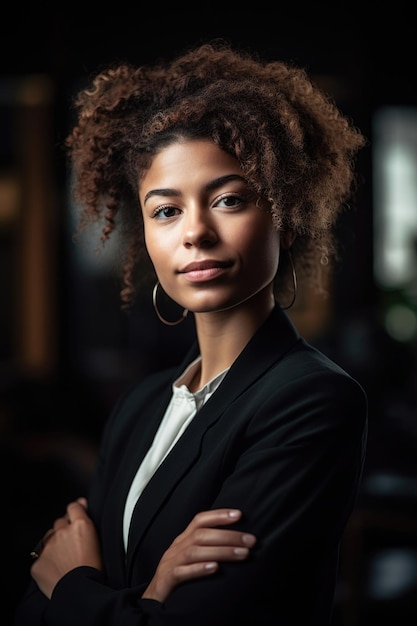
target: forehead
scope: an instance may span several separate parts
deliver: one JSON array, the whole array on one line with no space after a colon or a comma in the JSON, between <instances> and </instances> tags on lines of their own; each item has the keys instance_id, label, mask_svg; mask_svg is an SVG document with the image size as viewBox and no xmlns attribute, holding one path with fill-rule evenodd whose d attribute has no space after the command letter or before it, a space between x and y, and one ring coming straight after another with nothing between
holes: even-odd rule
<instances>
[{"instance_id":1,"label":"forehead","mask_svg":"<svg viewBox=\"0 0 417 626\"><path fill-rule=\"evenodd\" d=\"M167 145L155 155L150 166L140 182L139 188L141 192L156 184L171 187L176 186L182 182L190 184L196 181L213 178L229 173L243 175L237 159L223 150L211 140L192 140L180 141Z\"/></svg>"}]
</instances>

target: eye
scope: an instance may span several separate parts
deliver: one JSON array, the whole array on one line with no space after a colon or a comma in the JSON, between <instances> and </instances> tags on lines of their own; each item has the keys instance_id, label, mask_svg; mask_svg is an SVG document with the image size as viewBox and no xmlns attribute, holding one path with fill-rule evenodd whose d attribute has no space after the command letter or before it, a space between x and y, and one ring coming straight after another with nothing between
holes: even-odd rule
<instances>
[{"instance_id":1,"label":"eye","mask_svg":"<svg viewBox=\"0 0 417 626\"><path fill-rule=\"evenodd\" d=\"M233 208L241 206L245 202L244 198L236 194L226 194L218 198L213 205L228 208Z\"/></svg>"},{"instance_id":2,"label":"eye","mask_svg":"<svg viewBox=\"0 0 417 626\"><path fill-rule=\"evenodd\" d=\"M167 205L167 206L158 207L152 212L151 217L157 219L165 220L174 217L180 213L179 209L175 207Z\"/></svg>"}]
</instances>

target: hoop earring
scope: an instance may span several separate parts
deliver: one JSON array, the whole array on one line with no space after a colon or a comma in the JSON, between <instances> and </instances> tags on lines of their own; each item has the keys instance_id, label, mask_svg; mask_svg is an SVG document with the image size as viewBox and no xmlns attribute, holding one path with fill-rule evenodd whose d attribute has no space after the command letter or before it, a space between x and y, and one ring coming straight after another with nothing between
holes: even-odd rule
<instances>
[{"instance_id":1,"label":"hoop earring","mask_svg":"<svg viewBox=\"0 0 417 626\"><path fill-rule=\"evenodd\" d=\"M292 280L293 284L293 296L290 302L287 306L283 307L281 306L282 311L283 310L287 310L291 308L294 304L296 300L297 294L297 278L294 264L293 260L292 255L289 249L287 249L287 252L289 259L291 267Z\"/></svg>"},{"instance_id":2,"label":"hoop earring","mask_svg":"<svg viewBox=\"0 0 417 626\"><path fill-rule=\"evenodd\" d=\"M169 321L162 317L158 309L157 302L157 292L160 285L159 281L157 281L153 289L152 300L155 311L158 319L166 325L170 326L174 326L180 324L187 317L188 313L188 309L184 309L181 316L178 320L174 321Z\"/></svg>"}]
</instances>

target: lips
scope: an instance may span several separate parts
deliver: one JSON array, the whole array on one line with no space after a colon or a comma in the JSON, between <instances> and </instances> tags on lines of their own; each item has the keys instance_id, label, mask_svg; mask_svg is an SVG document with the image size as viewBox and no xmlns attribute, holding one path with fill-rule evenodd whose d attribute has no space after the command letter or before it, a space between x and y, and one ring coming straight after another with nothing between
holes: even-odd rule
<instances>
[{"instance_id":1,"label":"lips","mask_svg":"<svg viewBox=\"0 0 417 626\"><path fill-rule=\"evenodd\" d=\"M233 264L229 261L209 260L202 261L198 261L190 263L180 270L179 273L184 273L195 272L213 269L219 268L223 269L231 266Z\"/></svg>"},{"instance_id":2,"label":"lips","mask_svg":"<svg viewBox=\"0 0 417 626\"><path fill-rule=\"evenodd\" d=\"M181 269L179 273L184 274L187 279L191 282L203 282L213 280L223 275L226 269L232 266L232 261L206 260L203 261L198 261L187 264L184 268Z\"/></svg>"}]
</instances>

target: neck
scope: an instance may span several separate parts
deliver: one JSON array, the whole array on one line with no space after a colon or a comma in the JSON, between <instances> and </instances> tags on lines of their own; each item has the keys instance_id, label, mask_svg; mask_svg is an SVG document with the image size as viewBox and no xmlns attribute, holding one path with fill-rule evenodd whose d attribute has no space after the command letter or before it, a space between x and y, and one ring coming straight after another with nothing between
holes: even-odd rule
<instances>
[{"instance_id":1,"label":"neck","mask_svg":"<svg viewBox=\"0 0 417 626\"><path fill-rule=\"evenodd\" d=\"M207 313L195 313L196 328L201 357L201 366L200 377L193 381L193 390L200 388L223 370L230 367L242 351L257 330L270 314L275 304L270 294L265 291L258 294L245 303L227 310Z\"/></svg>"}]
</instances>

